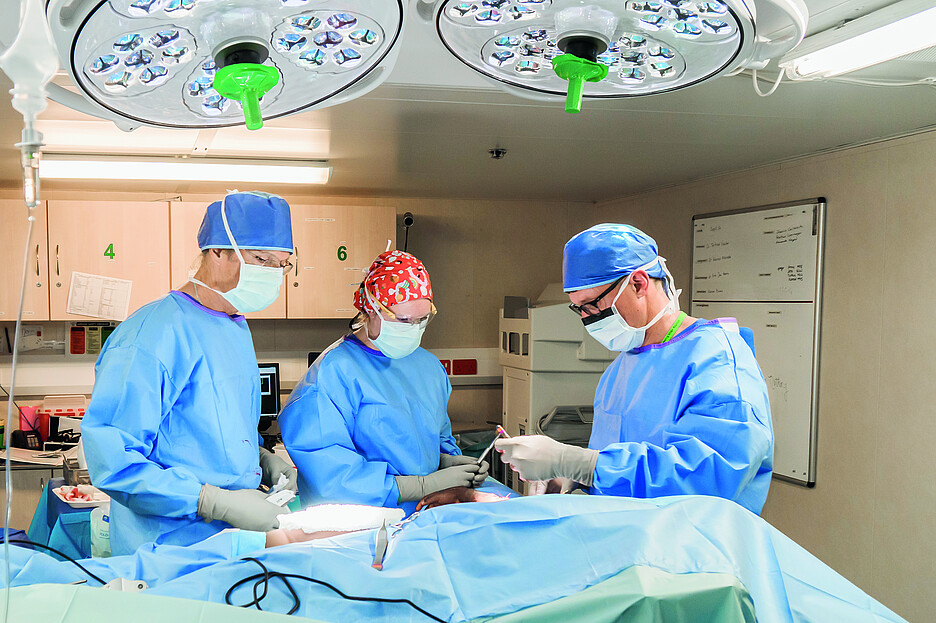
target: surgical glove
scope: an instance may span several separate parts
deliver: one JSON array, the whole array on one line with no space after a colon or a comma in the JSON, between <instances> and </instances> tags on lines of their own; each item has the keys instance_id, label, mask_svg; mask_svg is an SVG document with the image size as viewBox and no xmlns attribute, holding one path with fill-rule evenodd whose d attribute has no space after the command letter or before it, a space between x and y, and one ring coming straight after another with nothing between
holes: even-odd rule
<instances>
[{"instance_id":1,"label":"surgical glove","mask_svg":"<svg viewBox=\"0 0 936 623\"><path fill-rule=\"evenodd\" d=\"M591 486L594 478L594 471L598 456L598 451L560 443L545 435L534 435L500 439L495 442L495 449L501 452L503 461L510 464L511 468L518 473L521 479L527 481L549 480L562 477L569 478L586 486Z\"/></svg>"},{"instance_id":2,"label":"surgical glove","mask_svg":"<svg viewBox=\"0 0 936 623\"><path fill-rule=\"evenodd\" d=\"M288 509L277 506L266 500L266 495L258 490L245 489L235 490L222 489L206 483L201 489L196 513L207 521L218 520L226 522L236 528L261 532L266 532L279 527L278 515L288 513Z\"/></svg>"},{"instance_id":3,"label":"surgical glove","mask_svg":"<svg viewBox=\"0 0 936 623\"><path fill-rule=\"evenodd\" d=\"M261 484L271 488L276 485L281 474L287 476L288 482L285 488L295 493L298 493L297 474L297 470L291 466L283 459L261 446L259 449L259 461L262 472Z\"/></svg>"},{"instance_id":4,"label":"surgical glove","mask_svg":"<svg viewBox=\"0 0 936 623\"><path fill-rule=\"evenodd\" d=\"M471 487L479 471L479 466L473 462L468 464L457 465L439 470L426 476L395 476L399 492L398 503L420 500L428 494L453 487Z\"/></svg>"},{"instance_id":5,"label":"surgical glove","mask_svg":"<svg viewBox=\"0 0 936 623\"><path fill-rule=\"evenodd\" d=\"M450 455L443 453L440 456L440 461L439 468L442 469L458 465L476 464L478 459L463 455ZM474 482L472 486L476 487L481 485L488 476L490 465L487 461L483 461L479 466L478 474L474 478Z\"/></svg>"}]
</instances>

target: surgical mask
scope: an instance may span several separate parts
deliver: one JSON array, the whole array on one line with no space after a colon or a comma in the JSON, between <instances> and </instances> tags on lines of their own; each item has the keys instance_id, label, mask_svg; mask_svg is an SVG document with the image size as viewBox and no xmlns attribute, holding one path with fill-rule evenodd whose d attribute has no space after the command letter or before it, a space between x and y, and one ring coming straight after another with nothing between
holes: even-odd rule
<instances>
[{"instance_id":1,"label":"surgical mask","mask_svg":"<svg viewBox=\"0 0 936 623\"><path fill-rule=\"evenodd\" d=\"M630 282L630 276L626 279L612 302L611 306L592 318L583 318L588 333L606 348L613 351L626 352L642 345L646 336L646 330L657 322L667 313L679 311L678 300L681 291L673 289L673 278L666 267L665 259L659 257L633 271L646 270L659 262L667 279L667 294L670 302L648 323L641 327L630 327L616 307L616 302Z\"/></svg>"},{"instance_id":2,"label":"surgical mask","mask_svg":"<svg viewBox=\"0 0 936 623\"><path fill-rule=\"evenodd\" d=\"M392 359L404 358L412 353L419 347L425 328L424 324L412 324L385 320L378 314L380 325L379 335L371 340L383 354Z\"/></svg>"},{"instance_id":3,"label":"surgical mask","mask_svg":"<svg viewBox=\"0 0 936 623\"><path fill-rule=\"evenodd\" d=\"M260 311L270 306L278 298L281 286L284 279L283 269L256 265L246 263L230 229L226 215L226 198L222 201L221 212L222 220L230 242L241 265L237 284L229 291L221 292L190 276L190 281L212 290L224 298L241 314Z\"/></svg>"},{"instance_id":4,"label":"surgical mask","mask_svg":"<svg viewBox=\"0 0 936 623\"><path fill-rule=\"evenodd\" d=\"M383 354L392 359L397 359L405 357L412 353L419 347L422 336L428 323L422 322L415 324L390 321L383 318L378 310L377 316L380 324L379 335L371 340ZM379 306L365 289L365 296L373 309L379 310Z\"/></svg>"}]
</instances>

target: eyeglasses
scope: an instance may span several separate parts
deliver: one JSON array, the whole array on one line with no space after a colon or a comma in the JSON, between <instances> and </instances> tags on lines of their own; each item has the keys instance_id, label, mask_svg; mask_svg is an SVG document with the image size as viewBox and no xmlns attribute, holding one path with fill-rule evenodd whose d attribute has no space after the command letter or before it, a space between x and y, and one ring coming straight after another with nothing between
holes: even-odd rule
<instances>
[{"instance_id":1,"label":"eyeglasses","mask_svg":"<svg viewBox=\"0 0 936 623\"><path fill-rule=\"evenodd\" d=\"M380 308L381 313L385 315L388 319L397 322L413 325L418 325L425 326L437 315L437 310L433 303L430 301L431 308L429 314L416 318L401 316L396 314L379 301L374 300Z\"/></svg>"},{"instance_id":2,"label":"eyeglasses","mask_svg":"<svg viewBox=\"0 0 936 623\"><path fill-rule=\"evenodd\" d=\"M245 257L245 260L250 260L249 263L271 268L278 268L282 269L284 274L288 273L293 268L293 264L286 260L280 261L271 257L266 257L259 255L256 252L244 250L243 253Z\"/></svg>"},{"instance_id":3,"label":"eyeglasses","mask_svg":"<svg viewBox=\"0 0 936 623\"><path fill-rule=\"evenodd\" d=\"M583 315L588 316L598 315L602 310L598 309L598 304L601 300L615 289L627 276L620 278L612 283L608 288L595 298L580 305L570 303L569 307L580 319Z\"/></svg>"}]
</instances>

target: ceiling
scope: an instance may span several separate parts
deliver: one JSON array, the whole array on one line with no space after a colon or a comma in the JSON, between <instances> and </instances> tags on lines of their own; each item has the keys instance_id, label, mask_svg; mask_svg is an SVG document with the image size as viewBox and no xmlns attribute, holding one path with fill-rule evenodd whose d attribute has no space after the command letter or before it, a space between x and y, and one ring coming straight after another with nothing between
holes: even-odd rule
<instances>
[{"instance_id":1,"label":"ceiling","mask_svg":"<svg viewBox=\"0 0 936 623\"><path fill-rule=\"evenodd\" d=\"M559 104L522 100L492 88L442 49L426 24L410 19L398 62L387 83L363 97L342 105L275 120L248 137L244 129L220 130L191 138L195 143L214 144L215 153L236 153L238 148L270 157L326 157L334 169L330 184L308 189L309 194L603 201L662 186L929 128L936 127L936 89L928 86L881 88L831 82L782 84L773 97L761 98L753 92L750 76L723 77L682 91L657 96L600 102L587 101L581 115L567 115ZM0 185L13 188L19 184L18 143L22 120L4 97L0 109ZM809 33L817 32L891 2L807 0L811 15ZM217 183L128 183L117 180L108 182L47 182L44 188L168 192L217 192ZM861 72L865 77L910 79L936 75L936 52L929 50ZM169 129L126 135L109 124L91 125L108 151L159 151L160 134L177 132ZM52 103L42 120L94 120ZM491 160L487 151L495 146L508 150L505 159ZM46 139L55 144L57 132L49 130ZM0 77L0 93L11 87Z\"/></svg>"}]
</instances>

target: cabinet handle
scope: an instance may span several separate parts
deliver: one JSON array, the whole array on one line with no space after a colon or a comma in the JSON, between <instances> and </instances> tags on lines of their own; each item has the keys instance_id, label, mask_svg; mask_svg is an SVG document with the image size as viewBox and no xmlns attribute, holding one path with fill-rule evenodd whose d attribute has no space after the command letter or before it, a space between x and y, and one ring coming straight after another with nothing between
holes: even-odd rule
<instances>
[{"instance_id":1,"label":"cabinet handle","mask_svg":"<svg viewBox=\"0 0 936 623\"><path fill-rule=\"evenodd\" d=\"M36 265L37 279L40 275L39 256L39 246L37 243L36 250Z\"/></svg>"},{"instance_id":2,"label":"cabinet handle","mask_svg":"<svg viewBox=\"0 0 936 623\"><path fill-rule=\"evenodd\" d=\"M294 264L296 278L297 276L298 278L299 263L299 259L298 248L294 246L295 262L295 266Z\"/></svg>"},{"instance_id":3,"label":"cabinet handle","mask_svg":"<svg viewBox=\"0 0 936 623\"><path fill-rule=\"evenodd\" d=\"M57 243L56 248L56 276L60 276L59 252L59 246Z\"/></svg>"}]
</instances>

